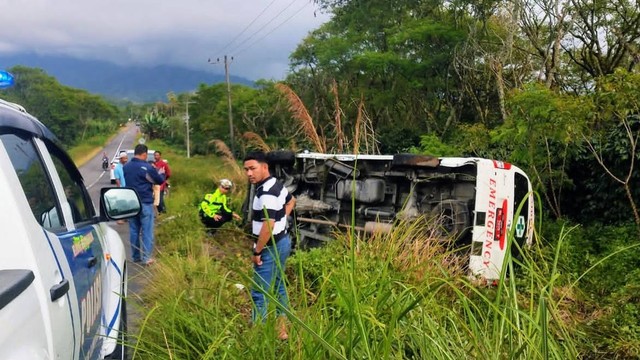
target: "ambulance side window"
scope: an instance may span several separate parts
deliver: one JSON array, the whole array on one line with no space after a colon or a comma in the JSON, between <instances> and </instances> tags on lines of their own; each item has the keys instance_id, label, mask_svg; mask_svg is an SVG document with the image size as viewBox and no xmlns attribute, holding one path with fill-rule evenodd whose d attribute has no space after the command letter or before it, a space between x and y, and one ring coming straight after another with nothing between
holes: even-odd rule
<instances>
[{"instance_id":1,"label":"ambulance side window","mask_svg":"<svg viewBox=\"0 0 640 360\"><path fill-rule=\"evenodd\" d=\"M11 160L11 162L22 186L23 191L27 199L36 221L45 228L54 231L64 228L64 219L55 195L55 191L36 148L30 136L17 133L9 133L5 134L0 134L0 138Z\"/></svg>"}]
</instances>

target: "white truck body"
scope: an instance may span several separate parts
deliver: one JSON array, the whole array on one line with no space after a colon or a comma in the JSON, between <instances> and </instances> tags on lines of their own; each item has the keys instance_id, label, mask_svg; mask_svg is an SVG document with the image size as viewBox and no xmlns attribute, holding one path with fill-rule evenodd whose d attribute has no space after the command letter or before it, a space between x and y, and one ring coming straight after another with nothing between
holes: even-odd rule
<instances>
[{"instance_id":1,"label":"white truck body","mask_svg":"<svg viewBox=\"0 0 640 360\"><path fill-rule=\"evenodd\" d=\"M110 220L121 219L133 216L139 212L139 201L129 209L119 209L119 215L113 216L116 212L108 212L103 204L97 213L85 187L81 175L67 154L59 147L55 138L38 120L31 116L20 106L0 100L0 204L0 228L4 233L0 242L0 324L0 359L101 359L112 355L116 358L125 358L122 341L127 283L125 247L118 234L105 223ZM124 198L138 198L134 191L127 189L103 189L103 198L112 202Z\"/></svg>"}]
</instances>

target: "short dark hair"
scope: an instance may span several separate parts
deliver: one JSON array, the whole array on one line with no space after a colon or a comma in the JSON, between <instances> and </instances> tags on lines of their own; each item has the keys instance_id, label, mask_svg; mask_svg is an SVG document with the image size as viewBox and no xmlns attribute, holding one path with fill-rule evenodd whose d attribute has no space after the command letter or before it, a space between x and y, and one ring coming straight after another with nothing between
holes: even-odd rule
<instances>
[{"instance_id":1,"label":"short dark hair","mask_svg":"<svg viewBox=\"0 0 640 360\"><path fill-rule=\"evenodd\" d=\"M135 146L134 151L134 156L144 154L148 152L148 148L146 145L142 144L139 144Z\"/></svg>"},{"instance_id":2,"label":"short dark hair","mask_svg":"<svg viewBox=\"0 0 640 360\"><path fill-rule=\"evenodd\" d=\"M161 156L162 155L161 151L156 151L155 150L154 155L157 154Z\"/></svg>"},{"instance_id":3,"label":"short dark hair","mask_svg":"<svg viewBox=\"0 0 640 360\"><path fill-rule=\"evenodd\" d=\"M268 163L266 154L262 151L252 151L248 153L247 153L243 161L244 162L251 160L255 160L259 163Z\"/></svg>"}]
</instances>

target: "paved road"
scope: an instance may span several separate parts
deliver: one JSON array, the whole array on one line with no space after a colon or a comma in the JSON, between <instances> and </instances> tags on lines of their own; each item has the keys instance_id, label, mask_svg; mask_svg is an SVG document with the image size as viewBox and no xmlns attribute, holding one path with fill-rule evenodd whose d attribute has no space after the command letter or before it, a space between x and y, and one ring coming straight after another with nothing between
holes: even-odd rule
<instances>
[{"instance_id":1,"label":"paved road","mask_svg":"<svg viewBox=\"0 0 640 360\"><path fill-rule=\"evenodd\" d=\"M110 183L110 176L109 171L103 171L101 167L102 161L102 152L105 151L111 160L121 150L131 149L134 147L135 139L138 127L131 123L124 129L92 159L79 169L83 177L88 190L97 210L98 210L100 189L109 186L115 186ZM118 232L124 243L127 251L129 284L128 285L128 314L129 332L135 334L137 329L136 324L140 318L140 306L139 295L150 274L146 268L134 263L131 258L129 240L129 227L127 223L119 224L112 222L109 225Z\"/></svg>"}]
</instances>

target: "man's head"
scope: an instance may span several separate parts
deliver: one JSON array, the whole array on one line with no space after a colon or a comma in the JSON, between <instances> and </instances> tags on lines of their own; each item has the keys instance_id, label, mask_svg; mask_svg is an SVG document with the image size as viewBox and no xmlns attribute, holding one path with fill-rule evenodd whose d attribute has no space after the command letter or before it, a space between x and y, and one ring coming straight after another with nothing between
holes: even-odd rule
<instances>
[{"instance_id":1,"label":"man's head","mask_svg":"<svg viewBox=\"0 0 640 360\"><path fill-rule=\"evenodd\" d=\"M126 152L127 151L123 151L119 153L119 160L121 164L126 164L128 160L128 156Z\"/></svg>"},{"instance_id":2,"label":"man's head","mask_svg":"<svg viewBox=\"0 0 640 360\"><path fill-rule=\"evenodd\" d=\"M219 187L223 193L225 193L229 191L232 188L233 184L230 180L226 179L222 179L221 181L220 179Z\"/></svg>"},{"instance_id":3,"label":"man's head","mask_svg":"<svg viewBox=\"0 0 640 360\"><path fill-rule=\"evenodd\" d=\"M160 151L155 151L154 154L154 158L155 162L157 162L161 160L162 159L162 155Z\"/></svg>"},{"instance_id":4,"label":"man's head","mask_svg":"<svg viewBox=\"0 0 640 360\"><path fill-rule=\"evenodd\" d=\"M250 183L255 184L260 182L264 180L270 176L268 165L265 152L260 151L254 151L247 154L244 159L244 169Z\"/></svg>"},{"instance_id":5,"label":"man's head","mask_svg":"<svg viewBox=\"0 0 640 360\"><path fill-rule=\"evenodd\" d=\"M134 149L134 157L146 161L148 156L148 148L146 145L142 144L137 144Z\"/></svg>"}]
</instances>

